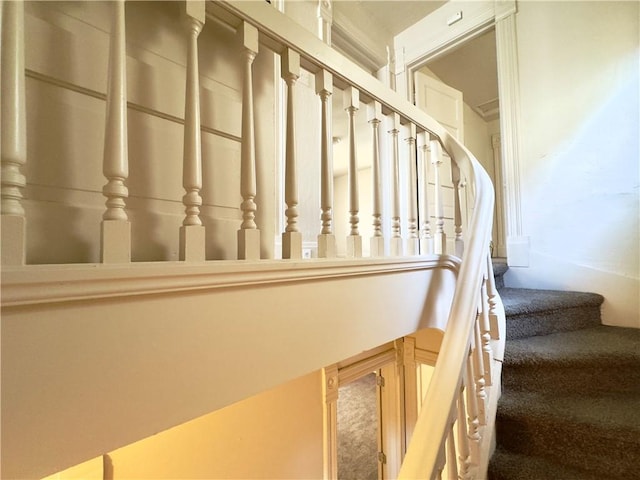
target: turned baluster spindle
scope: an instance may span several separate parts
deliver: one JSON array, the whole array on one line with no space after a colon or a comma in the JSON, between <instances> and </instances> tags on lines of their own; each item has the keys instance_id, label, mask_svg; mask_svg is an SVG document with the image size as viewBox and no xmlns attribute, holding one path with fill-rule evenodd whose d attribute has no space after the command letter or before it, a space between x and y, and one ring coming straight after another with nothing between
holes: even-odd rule
<instances>
[{"instance_id":1,"label":"turned baluster spindle","mask_svg":"<svg viewBox=\"0 0 640 480\"><path fill-rule=\"evenodd\" d=\"M239 31L241 36L244 60L242 122L241 169L240 192L243 200L241 206L243 220L237 233L238 251L238 259L245 260L255 260L260 259L260 231L257 227L255 220L257 208L255 201L257 192L256 183L256 162L255 129L252 65L259 49L258 40L258 29L244 21Z\"/></svg>"},{"instance_id":2,"label":"turned baluster spindle","mask_svg":"<svg viewBox=\"0 0 640 480\"><path fill-rule=\"evenodd\" d=\"M480 451L479 447L480 437L479 429L480 425L478 414L476 387L474 371L474 362L470 351L467 357L465 376L465 385L467 416L467 435L469 439L471 464L478 465Z\"/></svg>"},{"instance_id":3,"label":"turned baluster spindle","mask_svg":"<svg viewBox=\"0 0 640 480\"><path fill-rule=\"evenodd\" d=\"M489 303L487 290L488 280L489 279L485 278L482 285L480 301L480 312L478 326L482 351L483 363L483 374L486 386L492 386L492 371L491 367L493 363L493 351L491 347L491 338L489 312Z\"/></svg>"},{"instance_id":4,"label":"turned baluster spindle","mask_svg":"<svg viewBox=\"0 0 640 480\"><path fill-rule=\"evenodd\" d=\"M401 256L403 252L402 244L401 231L400 202L400 183L399 160L399 154L398 137L400 125L400 119L399 114L393 113L390 118L391 129L387 132L391 134L392 155L391 164L391 175L392 179L391 190L391 256Z\"/></svg>"},{"instance_id":5,"label":"turned baluster spindle","mask_svg":"<svg viewBox=\"0 0 640 480\"><path fill-rule=\"evenodd\" d=\"M436 474L436 480L442 480L442 473L445 467L447 459L446 454L446 442L444 438L440 446L436 460L435 470Z\"/></svg>"},{"instance_id":6,"label":"turned baluster spindle","mask_svg":"<svg viewBox=\"0 0 640 480\"><path fill-rule=\"evenodd\" d=\"M26 262L26 221L24 208L21 202L27 178L21 173L21 168L25 166L27 158L26 139L25 67L24 32L24 3L20 1L4 2L0 8L2 21L1 40L1 77L2 93L0 97L1 107L1 234L1 265L20 265Z\"/></svg>"},{"instance_id":7,"label":"turned baluster spindle","mask_svg":"<svg viewBox=\"0 0 640 480\"><path fill-rule=\"evenodd\" d=\"M464 243L462 233L462 217L460 196L461 194L461 179L459 166L455 162L451 161L451 170L454 198L454 225L455 229L454 246L455 255L459 257L463 257L464 247Z\"/></svg>"},{"instance_id":8,"label":"turned baluster spindle","mask_svg":"<svg viewBox=\"0 0 640 480\"><path fill-rule=\"evenodd\" d=\"M295 84L300 76L300 54L287 47L281 54L281 74L287 86L286 121L285 166L285 202L287 206L285 211L286 221L285 231L282 235L282 258L289 259L302 259L302 235L299 231L297 222L298 212L298 188L295 125Z\"/></svg>"},{"instance_id":9,"label":"turned baluster spindle","mask_svg":"<svg viewBox=\"0 0 640 480\"><path fill-rule=\"evenodd\" d=\"M107 180L102 192L106 199L106 207L101 225L101 259L103 263L125 263L131 261L131 228L125 208L125 200L128 196L128 190L125 183L128 177L127 101L125 18L125 0L119 0L112 3L113 11L109 58L104 151L103 164L103 173Z\"/></svg>"},{"instance_id":10,"label":"turned baluster spindle","mask_svg":"<svg viewBox=\"0 0 640 480\"><path fill-rule=\"evenodd\" d=\"M454 436L454 422L451 422L447 438L447 458L446 462L447 468L447 473L448 479L454 480L458 478L458 473L456 453L456 448Z\"/></svg>"},{"instance_id":11,"label":"turned baluster spindle","mask_svg":"<svg viewBox=\"0 0 640 480\"><path fill-rule=\"evenodd\" d=\"M372 214L373 220L373 233L370 242L370 256L384 256L384 239L382 231L382 184L380 158L380 148L379 127L382 120L382 111L380 102L375 101L368 105L368 121L372 128L372 154L373 210Z\"/></svg>"},{"instance_id":12,"label":"turned baluster spindle","mask_svg":"<svg viewBox=\"0 0 640 480\"><path fill-rule=\"evenodd\" d=\"M459 390L457 405L457 428L458 432L457 439L458 446L457 450L458 454L460 479L468 479L472 471L471 470L471 459L469 443L469 438L467 434L466 413L466 405L465 403L463 389Z\"/></svg>"},{"instance_id":13,"label":"turned baluster spindle","mask_svg":"<svg viewBox=\"0 0 640 480\"><path fill-rule=\"evenodd\" d=\"M484 361L484 353L481 345L480 320L480 314L474 323L474 347L473 351L474 369L474 376L476 388L476 400L479 425L486 425L486 406L487 400Z\"/></svg>"},{"instance_id":14,"label":"turned baluster spindle","mask_svg":"<svg viewBox=\"0 0 640 480\"><path fill-rule=\"evenodd\" d=\"M319 96L321 101L321 197L321 231L318 237L318 258L331 258L336 256L336 242L333 230L333 159L332 136L332 108L331 97L333 93L333 77L331 73L325 70L320 70L316 75L316 92Z\"/></svg>"},{"instance_id":15,"label":"turned baluster spindle","mask_svg":"<svg viewBox=\"0 0 640 480\"><path fill-rule=\"evenodd\" d=\"M187 36L187 54L185 100L184 143L183 156L183 185L185 192L183 199L185 210L185 217L179 233L179 260L194 261L205 261L205 230L199 215L202 204L200 193L202 186L202 166L201 143L198 53L198 37L204 25L205 17L205 6L204 1L184 1Z\"/></svg>"},{"instance_id":16,"label":"turned baluster spindle","mask_svg":"<svg viewBox=\"0 0 640 480\"><path fill-rule=\"evenodd\" d=\"M407 227L408 233L406 252L407 255L417 255L419 246L418 229L418 219L417 208L418 204L417 191L417 175L416 142L417 135L415 124L409 124L409 135L406 141L408 145L409 155L409 162L407 179L408 183L407 188L407 207L408 214Z\"/></svg>"},{"instance_id":17,"label":"turned baluster spindle","mask_svg":"<svg viewBox=\"0 0 640 480\"><path fill-rule=\"evenodd\" d=\"M429 144L427 132L422 132L418 137L418 148L420 152L418 170L419 215L420 223L420 253L424 255L433 253L433 237L432 237L428 203L428 186Z\"/></svg>"},{"instance_id":18,"label":"turned baluster spindle","mask_svg":"<svg viewBox=\"0 0 640 480\"><path fill-rule=\"evenodd\" d=\"M444 210L442 194L442 188L440 170L443 160L442 147L438 140L430 140L431 163L433 172L434 184L434 204L436 223L436 227L434 237L434 253L439 254L446 254L446 235L444 231Z\"/></svg>"},{"instance_id":19,"label":"turned baluster spindle","mask_svg":"<svg viewBox=\"0 0 640 480\"><path fill-rule=\"evenodd\" d=\"M362 239L359 233L359 201L358 178L356 147L355 118L356 113L359 109L359 92L356 88L349 86L344 90L343 105L348 117L349 158L348 169L349 215L350 232L347 238L347 256L352 257L362 257Z\"/></svg>"},{"instance_id":20,"label":"turned baluster spindle","mask_svg":"<svg viewBox=\"0 0 640 480\"><path fill-rule=\"evenodd\" d=\"M490 337L494 340L499 338L498 314L497 310L498 306L498 294L495 282L492 259L490 255L487 255L487 288L488 304L489 326Z\"/></svg>"}]
</instances>

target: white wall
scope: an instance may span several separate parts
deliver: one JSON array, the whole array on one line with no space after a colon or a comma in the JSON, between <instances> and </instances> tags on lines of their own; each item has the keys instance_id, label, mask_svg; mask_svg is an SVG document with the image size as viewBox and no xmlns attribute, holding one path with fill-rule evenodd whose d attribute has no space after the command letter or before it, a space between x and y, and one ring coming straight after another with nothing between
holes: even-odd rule
<instances>
[{"instance_id":1,"label":"white wall","mask_svg":"<svg viewBox=\"0 0 640 480\"><path fill-rule=\"evenodd\" d=\"M516 19L520 77L522 154L521 165L523 230L531 239L530 268L512 268L506 278L508 285L595 291L605 295L603 314L606 323L640 327L639 188L639 35L638 2L519 2Z\"/></svg>"},{"instance_id":2,"label":"white wall","mask_svg":"<svg viewBox=\"0 0 640 480\"><path fill-rule=\"evenodd\" d=\"M25 24L27 121L28 155L26 168L27 262L32 263L98 262L100 222L104 207L102 163L107 70L111 7L109 2L27 2ZM181 18L182 2L133 2L126 5L129 168L127 210L132 226L132 260L137 261L177 260L178 256L178 230L184 216L182 177L184 96L187 33ZM240 221L240 180L241 52L237 37L227 30L208 21L199 37L199 48L203 177L201 218L207 229L207 259L236 259L236 234ZM273 53L262 48L254 64L255 111L261 127L256 129L258 172L257 221L263 232L263 256L273 256L275 160Z\"/></svg>"}]
</instances>

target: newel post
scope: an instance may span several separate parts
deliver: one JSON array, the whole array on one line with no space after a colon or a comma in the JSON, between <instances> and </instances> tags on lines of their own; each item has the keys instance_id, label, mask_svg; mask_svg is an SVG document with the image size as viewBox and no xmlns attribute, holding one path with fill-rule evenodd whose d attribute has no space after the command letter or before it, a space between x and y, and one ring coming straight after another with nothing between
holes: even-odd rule
<instances>
[{"instance_id":1,"label":"newel post","mask_svg":"<svg viewBox=\"0 0 640 480\"><path fill-rule=\"evenodd\" d=\"M113 10L109 57L103 168L103 173L107 180L102 192L106 199L106 207L101 225L101 259L103 263L126 263L131 261L131 227L125 208L125 200L128 196L128 189L125 184L129 174L128 160L127 113L126 49L125 28L125 0L117 0L111 4Z\"/></svg>"},{"instance_id":2,"label":"newel post","mask_svg":"<svg viewBox=\"0 0 640 480\"><path fill-rule=\"evenodd\" d=\"M202 202L200 191L202 187L202 165L200 115L199 80L198 51L197 39L204 25L205 19L205 5L203 0L197 1L185 1L185 11L186 25L188 37L186 75L184 135L183 166L183 186L185 190L183 201L185 209L185 217L180 228L180 249L179 256L180 260L195 261L205 261L205 229L200 218L200 209Z\"/></svg>"},{"instance_id":3,"label":"newel post","mask_svg":"<svg viewBox=\"0 0 640 480\"><path fill-rule=\"evenodd\" d=\"M3 2L0 7L2 15L1 48L1 83L2 87L1 102L1 249L1 265L20 265L26 262L26 223L25 212L21 202L26 184L26 178L20 171L27 162L26 145L25 65L24 52L24 3L20 1Z\"/></svg>"},{"instance_id":4,"label":"newel post","mask_svg":"<svg viewBox=\"0 0 640 480\"><path fill-rule=\"evenodd\" d=\"M243 221L238 232L238 259L246 259L253 260L260 259L260 233L255 221L255 214L257 210L255 199L257 192L256 183L255 128L252 68L252 64L258 52L258 29L244 21L240 29L244 53L243 99L242 108L242 134L241 157L241 195L243 199L241 206Z\"/></svg>"}]
</instances>

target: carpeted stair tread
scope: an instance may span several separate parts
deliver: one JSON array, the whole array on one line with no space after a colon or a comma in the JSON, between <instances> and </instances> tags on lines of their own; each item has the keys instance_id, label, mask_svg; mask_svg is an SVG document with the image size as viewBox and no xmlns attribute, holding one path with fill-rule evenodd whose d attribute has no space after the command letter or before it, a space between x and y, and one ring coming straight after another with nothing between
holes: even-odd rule
<instances>
[{"instance_id":1,"label":"carpeted stair tread","mask_svg":"<svg viewBox=\"0 0 640 480\"><path fill-rule=\"evenodd\" d=\"M568 467L541 457L536 457L518 454L501 449L497 449L493 455L489 467L489 478L495 480L603 480L602 475Z\"/></svg>"},{"instance_id":2,"label":"carpeted stair tread","mask_svg":"<svg viewBox=\"0 0 640 480\"><path fill-rule=\"evenodd\" d=\"M499 290L505 308L507 335L502 374L503 394L499 401L496 422L497 449L490 462L488 476L489 480L583 480L640 478L638 466L640 462L640 329L603 326L600 321L600 307L603 302L603 296L589 293L503 288Z\"/></svg>"},{"instance_id":3,"label":"carpeted stair tread","mask_svg":"<svg viewBox=\"0 0 640 480\"><path fill-rule=\"evenodd\" d=\"M504 305L507 318L506 327L506 334L507 340L574 330L600 325L600 306L603 301L603 297L597 294L582 292L504 288L499 291Z\"/></svg>"},{"instance_id":4,"label":"carpeted stair tread","mask_svg":"<svg viewBox=\"0 0 640 480\"><path fill-rule=\"evenodd\" d=\"M584 435L589 435L590 431L599 436L610 437L617 437L621 435L628 439L636 441L640 450L640 397L634 394L622 393L602 393L594 396L562 395L561 390L547 394L533 393L529 392L505 393L500 401L500 410L499 415L504 418L528 417L530 423L549 422L559 428L564 425L577 425L579 429L586 428Z\"/></svg>"},{"instance_id":5,"label":"carpeted stair tread","mask_svg":"<svg viewBox=\"0 0 640 480\"><path fill-rule=\"evenodd\" d=\"M549 364L566 364L571 366L598 363L605 359L611 362L633 363L640 367L640 329L613 327L600 325L595 327L572 331L512 340L508 343L505 353L505 363L512 365L538 365L543 367Z\"/></svg>"},{"instance_id":6,"label":"carpeted stair tread","mask_svg":"<svg viewBox=\"0 0 640 480\"><path fill-rule=\"evenodd\" d=\"M504 365L508 366L503 371L503 388L518 391L553 389L561 384L564 392L586 393L605 392L635 392L640 394L640 330L636 329L605 326L600 326L562 333L511 340L506 344Z\"/></svg>"},{"instance_id":7,"label":"carpeted stair tread","mask_svg":"<svg viewBox=\"0 0 640 480\"><path fill-rule=\"evenodd\" d=\"M623 478L631 478L637 473L637 466L640 461L640 396L631 394L601 394L596 396L562 395L561 391L546 394L526 393L504 394L500 401L497 425L497 438L500 445L511 452L537 457L541 456L556 462L561 462L571 468L583 468L595 473Z\"/></svg>"},{"instance_id":8,"label":"carpeted stair tread","mask_svg":"<svg viewBox=\"0 0 640 480\"><path fill-rule=\"evenodd\" d=\"M508 317L525 314L538 313L576 307L589 306L594 306L598 307L603 303L604 299L601 295L593 293L568 291L542 290L513 288L504 288L500 290L500 295L504 305L505 313Z\"/></svg>"}]
</instances>

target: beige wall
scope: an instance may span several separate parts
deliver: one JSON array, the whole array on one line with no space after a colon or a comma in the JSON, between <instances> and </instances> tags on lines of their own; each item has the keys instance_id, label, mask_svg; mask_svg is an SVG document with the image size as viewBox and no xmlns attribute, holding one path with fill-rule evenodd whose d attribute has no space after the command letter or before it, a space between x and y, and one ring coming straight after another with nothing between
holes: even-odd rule
<instances>
[{"instance_id":1,"label":"beige wall","mask_svg":"<svg viewBox=\"0 0 640 480\"><path fill-rule=\"evenodd\" d=\"M323 420L321 382L320 372L315 372L234 404L109 453L105 461L100 457L50 476L44 480L69 480L95 478L152 480L185 478L194 479L275 479L321 478L323 474Z\"/></svg>"},{"instance_id":2,"label":"beige wall","mask_svg":"<svg viewBox=\"0 0 640 480\"><path fill-rule=\"evenodd\" d=\"M323 458L321 375L318 371L265 392L115 451L109 453L113 467L113 480L124 479L174 479L178 478L203 479L223 478L228 479L285 479L322 478Z\"/></svg>"}]
</instances>

